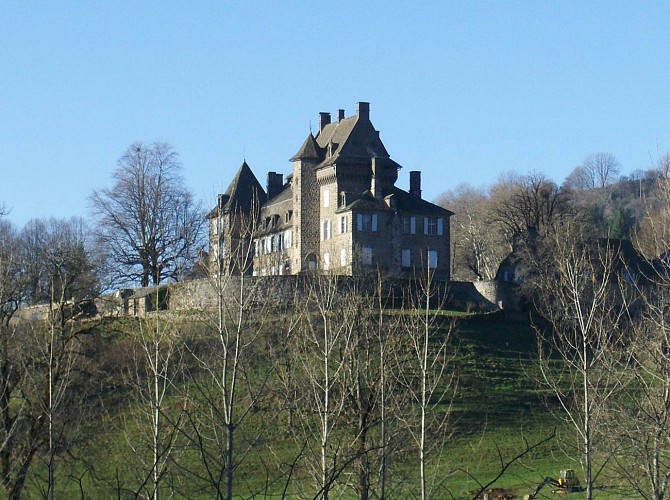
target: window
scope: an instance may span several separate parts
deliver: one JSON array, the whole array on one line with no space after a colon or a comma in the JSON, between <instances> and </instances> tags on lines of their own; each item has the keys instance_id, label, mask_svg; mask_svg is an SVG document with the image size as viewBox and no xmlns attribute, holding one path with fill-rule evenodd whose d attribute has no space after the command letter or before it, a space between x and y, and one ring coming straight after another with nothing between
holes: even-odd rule
<instances>
[{"instance_id":1,"label":"window","mask_svg":"<svg viewBox=\"0 0 670 500\"><path fill-rule=\"evenodd\" d=\"M401 259L401 263L402 267L410 267L411 265L411 250L409 249L402 249Z\"/></svg>"},{"instance_id":2,"label":"window","mask_svg":"<svg viewBox=\"0 0 670 500\"><path fill-rule=\"evenodd\" d=\"M345 192L342 192L340 196L340 205L341 207L346 206L346 196Z\"/></svg>"},{"instance_id":3,"label":"window","mask_svg":"<svg viewBox=\"0 0 670 500\"><path fill-rule=\"evenodd\" d=\"M284 248L291 248L292 246L292 232L291 230L287 230L284 232L283 243Z\"/></svg>"},{"instance_id":4,"label":"window","mask_svg":"<svg viewBox=\"0 0 670 500\"><path fill-rule=\"evenodd\" d=\"M357 229L360 231L373 232L377 232L377 214L357 214Z\"/></svg>"},{"instance_id":5,"label":"window","mask_svg":"<svg viewBox=\"0 0 670 500\"><path fill-rule=\"evenodd\" d=\"M322 221L321 234L321 240L327 240L332 238L332 224L330 220L324 220L326 221Z\"/></svg>"},{"instance_id":6,"label":"window","mask_svg":"<svg viewBox=\"0 0 670 500\"><path fill-rule=\"evenodd\" d=\"M405 232L407 234L416 234L416 219L415 215L405 219L407 222L407 228Z\"/></svg>"},{"instance_id":7,"label":"window","mask_svg":"<svg viewBox=\"0 0 670 500\"><path fill-rule=\"evenodd\" d=\"M329 253L326 253L325 252L323 262L324 260L324 270L329 270L330 268L330 257Z\"/></svg>"},{"instance_id":8,"label":"window","mask_svg":"<svg viewBox=\"0 0 670 500\"><path fill-rule=\"evenodd\" d=\"M323 207L325 208L329 208L330 204L330 190L328 189L324 189L323 192Z\"/></svg>"},{"instance_id":9,"label":"window","mask_svg":"<svg viewBox=\"0 0 670 500\"><path fill-rule=\"evenodd\" d=\"M346 215L340 215L339 218L339 234L344 234L348 232L348 219Z\"/></svg>"},{"instance_id":10,"label":"window","mask_svg":"<svg viewBox=\"0 0 670 500\"><path fill-rule=\"evenodd\" d=\"M363 265L372 265L373 261L373 252L371 247L363 247L362 250L362 261Z\"/></svg>"},{"instance_id":11,"label":"window","mask_svg":"<svg viewBox=\"0 0 670 500\"><path fill-rule=\"evenodd\" d=\"M340 265L343 267L347 265L347 250L344 248L342 248L340 252Z\"/></svg>"},{"instance_id":12,"label":"window","mask_svg":"<svg viewBox=\"0 0 670 500\"><path fill-rule=\"evenodd\" d=\"M290 210L285 213L285 223L287 223L291 220L292 216L292 210Z\"/></svg>"},{"instance_id":13,"label":"window","mask_svg":"<svg viewBox=\"0 0 670 500\"><path fill-rule=\"evenodd\" d=\"M444 222L442 218L426 217L424 220L424 234L427 235L436 236L434 235L442 236L444 232Z\"/></svg>"},{"instance_id":14,"label":"window","mask_svg":"<svg viewBox=\"0 0 670 500\"><path fill-rule=\"evenodd\" d=\"M427 255L428 261L428 265L429 269L435 269L437 266L437 251L432 250L428 250Z\"/></svg>"}]
</instances>

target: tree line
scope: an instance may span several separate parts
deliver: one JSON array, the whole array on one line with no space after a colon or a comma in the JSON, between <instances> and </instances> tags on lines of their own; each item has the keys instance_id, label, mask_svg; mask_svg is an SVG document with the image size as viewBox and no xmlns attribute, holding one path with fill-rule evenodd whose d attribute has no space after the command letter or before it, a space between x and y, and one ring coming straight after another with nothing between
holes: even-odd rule
<instances>
[{"instance_id":1,"label":"tree line","mask_svg":"<svg viewBox=\"0 0 670 500\"><path fill-rule=\"evenodd\" d=\"M660 156L654 165L646 171L638 170L627 176L621 176L621 166L611 153L600 152L588 156L581 165L575 168L561 184L540 172L534 171L527 174L511 173L502 174L497 181L488 186L460 185L441 194L435 202L456 213L451 219L452 273L454 279L466 281L494 279L500 262L513 250L516 242L530 230L541 233L559 223L572 220L594 239L602 237L632 239L647 258L657 258L664 250L653 242L653 228L662 226L657 207L663 204L663 193L658 184L668 177L668 156Z\"/></svg>"}]
</instances>

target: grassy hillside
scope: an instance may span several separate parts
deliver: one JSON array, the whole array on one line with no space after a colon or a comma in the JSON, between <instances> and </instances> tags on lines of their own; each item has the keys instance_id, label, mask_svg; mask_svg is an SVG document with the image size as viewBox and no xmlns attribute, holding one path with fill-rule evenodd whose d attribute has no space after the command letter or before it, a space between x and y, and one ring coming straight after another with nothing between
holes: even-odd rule
<instances>
[{"instance_id":1,"label":"grassy hillside","mask_svg":"<svg viewBox=\"0 0 670 500\"><path fill-rule=\"evenodd\" d=\"M510 318L497 314L442 317L442 330L455 321L451 345L453 366L459 382L450 407L444 403L440 411L450 410L447 439L429 457L432 491L435 498L471 498L474 491L497 477L508 462L513 462L494 486L517 492L520 498L531 491L546 476L556 476L560 468L572 467L579 471L575 450L576 438L553 413L551 398L537 382L535 335L528 321L522 317ZM131 323L101 332L98 339L101 390L98 401L90 401L96 410L84 427L86 436L61 457L57 466L57 496L64 498L131 498L143 473L137 468L138 456L147 451L146 430L136 424L142 408L130 383L134 369L131 364L132 343L127 334ZM236 471L236 492L242 498L257 496L279 497L283 492L290 469L292 475L286 491L291 496L309 496L316 493L309 479L308 464L304 460L290 467L300 453L309 454L286 430L287 418L275 397L267 397L248 417L238 431L239 446L250 450ZM177 443L174 452L182 469L177 468L164 488L179 498L211 498L211 491L202 488L202 482L188 479L195 474L206 474L200 458L185 439L174 435ZM405 498L417 496L416 449L406 440L393 457L391 497ZM167 399L167 417L184 424L184 393L197 403L202 397L200 379L203 375L192 362L185 361L186 374L176 382ZM27 489L27 498L40 498L47 465L38 461ZM192 337L189 349L206 351L213 348L206 339L199 338L199 325L187 320L181 331ZM347 498L355 497L353 489L347 487L344 473L337 492ZM601 490L599 497L621 498L622 492ZM547 441L518 460L512 461L529 447L543 440ZM613 486L605 477L601 484ZM277 388L271 382L270 393Z\"/></svg>"}]
</instances>

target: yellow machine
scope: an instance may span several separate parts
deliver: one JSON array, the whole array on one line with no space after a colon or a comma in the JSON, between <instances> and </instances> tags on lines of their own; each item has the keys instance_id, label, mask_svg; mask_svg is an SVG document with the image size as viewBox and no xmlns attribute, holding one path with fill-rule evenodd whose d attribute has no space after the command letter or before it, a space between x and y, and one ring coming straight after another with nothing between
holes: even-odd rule
<instances>
[{"instance_id":1,"label":"yellow machine","mask_svg":"<svg viewBox=\"0 0 670 500\"><path fill-rule=\"evenodd\" d=\"M572 490L580 487L579 481L573 469L565 469L560 471L558 481L558 487Z\"/></svg>"},{"instance_id":2,"label":"yellow machine","mask_svg":"<svg viewBox=\"0 0 670 500\"><path fill-rule=\"evenodd\" d=\"M524 497L525 500L533 500L548 483L556 487L555 493L570 493L574 491L579 491L581 490L579 481L573 469L565 469L560 471L558 479L551 477L546 477L537 487L533 493Z\"/></svg>"}]
</instances>

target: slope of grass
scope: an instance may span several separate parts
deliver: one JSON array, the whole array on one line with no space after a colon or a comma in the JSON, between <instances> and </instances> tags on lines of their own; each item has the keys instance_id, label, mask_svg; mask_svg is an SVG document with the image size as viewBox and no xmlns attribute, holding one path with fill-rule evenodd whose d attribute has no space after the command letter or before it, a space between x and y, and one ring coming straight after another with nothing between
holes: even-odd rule
<instances>
[{"instance_id":1,"label":"slope of grass","mask_svg":"<svg viewBox=\"0 0 670 500\"><path fill-rule=\"evenodd\" d=\"M452 342L454 368L458 375L458 389L453 400L448 425L451 437L430 456L430 472L435 498L471 498L474 491L498 476L502 467L530 446L543 440L547 441L512 464L494 486L516 490L520 497L532 491L545 476L556 476L560 469L572 467L579 471L579 464L567 443L574 444L575 439L569 428L563 427L548 408L549 394L536 382L538 375L534 359L536 350L535 335L529 323L523 317L511 318L497 314L444 316L444 328L456 321ZM57 497L78 499L83 490L85 498L109 498L118 496L118 486L137 482L132 465L137 462L137 454L147 451L141 445L144 438L133 423L133 403L129 388L120 384L106 403L104 417L88 426L89 443L58 463ZM292 459L301 451L299 445L286 434L275 409L268 405L255 411L239 430L241 443L255 442L255 447L236 471L236 490L241 497L281 497ZM175 475L184 479L165 486L178 498L211 498L211 492L200 489L202 482L188 480L190 472L203 473L196 454L181 441L179 451L184 470ZM415 497L418 478L414 448L408 443L402 454L395 458L394 473L399 479L391 496L399 498ZM308 479L308 472L304 467L294 469L294 478L287 491L292 496L304 495L313 490ZM126 348L122 336L109 334L108 350L118 362ZM41 481L33 481L28 487L26 498L41 498ZM46 471L43 463L37 462L33 476L44 478ZM345 498L355 497L353 490L344 486L338 492ZM194 393L188 379L181 382L181 391ZM623 492L616 491L598 498L622 498ZM120 498L133 498L128 490ZM169 404L176 405L180 401L176 398ZM88 464L76 457L86 457Z\"/></svg>"}]
</instances>

